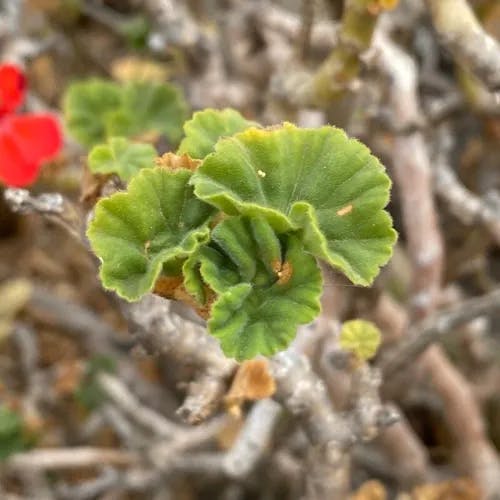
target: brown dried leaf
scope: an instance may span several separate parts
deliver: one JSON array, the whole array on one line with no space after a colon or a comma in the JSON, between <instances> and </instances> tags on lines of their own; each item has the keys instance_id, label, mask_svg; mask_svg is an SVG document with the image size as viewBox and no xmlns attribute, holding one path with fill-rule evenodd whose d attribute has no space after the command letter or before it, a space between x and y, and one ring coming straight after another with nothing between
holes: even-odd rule
<instances>
[{"instance_id":1,"label":"brown dried leaf","mask_svg":"<svg viewBox=\"0 0 500 500\"><path fill-rule=\"evenodd\" d=\"M175 170L182 168L194 171L197 169L202 162L201 160L191 158L188 154L177 155L171 152L168 152L163 155L155 160L155 164L168 169Z\"/></svg>"},{"instance_id":2,"label":"brown dried leaf","mask_svg":"<svg viewBox=\"0 0 500 500\"><path fill-rule=\"evenodd\" d=\"M243 362L239 367L234 378L230 389L225 398L226 409L233 415L238 416L241 414L241 406L245 400L257 400L264 399L273 395L276 390L276 385L274 379L270 373L268 360L263 359L257 359Z\"/></svg>"},{"instance_id":3,"label":"brown dried leaf","mask_svg":"<svg viewBox=\"0 0 500 500\"><path fill-rule=\"evenodd\" d=\"M207 287L205 291L207 298L207 303L204 305L200 305L191 294L187 292L184 286L182 276L174 277L161 276L156 282L153 291L153 293L169 300L177 300L183 302L194 309L200 317L207 320L210 314L210 309L215 298L215 293Z\"/></svg>"},{"instance_id":4,"label":"brown dried leaf","mask_svg":"<svg viewBox=\"0 0 500 500\"><path fill-rule=\"evenodd\" d=\"M375 0L368 4L367 9L371 14L375 16L379 15L382 11L391 10L395 9L400 1L398 0Z\"/></svg>"},{"instance_id":5,"label":"brown dried leaf","mask_svg":"<svg viewBox=\"0 0 500 500\"><path fill-rule=\"evenodd\" d=\"M230 449L233 445L236 439L244 424L244 420L240 418L229 418L224 426L217 435L217 442L219 446L222 450L226 450Z\"/></svg>"},{"instance_id":6,"label":"brown dried leaf","mask_svg":"<svg viewBox=\"0 0 500 500\"><path fill-rule=\"evenodd\" d=\"M81 186L80 197L80 201L89 209L95 205L95 204L102 195L102 191L105 185L112 176L111 174L105 175L91 173L88 168L84 168Z\"/></svg>"},{"instance_id":7,"label":"brown dried leaf","mask_svg":"<svg viewBox=\"0 0 500 500\"><path fill-rule=\"evenodd\" d=\"M137 81L148 81L161 83L168 79L168 69L163 65L155 61L132 56L125 56L114 60L111 66L111 73L114 78L120 82Z\"/></svg>"},{"instance_id":8,"label":"brown dried leaf","mask_svg":"<svg viewBox=\"0 0 500 500\"><path fill-rule=\"evenodd\" d=\"M479 488L471 479L463 478L453 480L434 484L428 484L420 486L414 489L411 496L412 500L479 500L483 497Z\"/></svg>"},{"instance_id":9,"label":"brown dried leaf","mask_svg":"<svg viewBox=\"0 0 500 500\"><path fill-rule=\"evenodd\" d=\"M63 360L56 365L56 368L54 384L54 389L57 395L62 396L66 396L74 394L84 375L85 369L84 364L80 360L72 359L67 360Z\"/></svg>"},{"instance_id":10,"label":"brown dried leaf","mask_svg":"<svg viewBox=\"0 0 500 500\"><path fill-rule=\"evenodd\" d=\"M354 494L350 496L350 500L387 500L387 493L385 488L383 484L376 480L365 481L361 486Z\"/></svg>"}]
</instances>

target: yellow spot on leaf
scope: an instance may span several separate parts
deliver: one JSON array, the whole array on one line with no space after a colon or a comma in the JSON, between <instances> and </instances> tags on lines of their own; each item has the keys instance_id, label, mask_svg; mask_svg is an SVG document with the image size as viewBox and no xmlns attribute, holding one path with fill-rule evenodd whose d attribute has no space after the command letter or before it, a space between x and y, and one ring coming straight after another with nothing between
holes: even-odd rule
<instances>
[{"instance_id":1,"label":"yellow spot on leaf","mask_svg":"<svg viewBox=\"0 0 500 500\"><path fill-rule=\"evenodd\" d=\"M272 263L272 268L278 278L278 284L286 284L291 279L293 272L293 268L291 263L287 261L283 263L277 260Z\"/></svg>"},{"instance_id":2,"label":"yellow spot on leaf","mask_svg":"<svg viewBox=\"0 0 500 500\"><path fill-rule=\"evenodd\" d=\"M353 205L351 204L349 204L342 208L337 211L336 214L339 216L344 216L350 213L353 209Z\"/></svg>"},{"instance_id":3,"label":"yellow spot on leaf","mask_svg":"<svg viewBox=\"0 0 500 500\"><path fill-rule=\"evenodd\" d=\"M257 169L257 173L259 177L264 178L266 177L266 173L263 171L259 169L258 171Z\"/></svg>"}]
</instances>

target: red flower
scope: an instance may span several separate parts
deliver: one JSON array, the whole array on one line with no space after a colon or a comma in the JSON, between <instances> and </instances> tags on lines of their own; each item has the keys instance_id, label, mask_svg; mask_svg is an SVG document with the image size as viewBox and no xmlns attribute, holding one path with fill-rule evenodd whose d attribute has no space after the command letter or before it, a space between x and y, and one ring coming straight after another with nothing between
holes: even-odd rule
<instances>
[{"instance_id":1,"label":"red flower","mask_svg":"<svg viewBox=\"0 0 500 500\"><path fill-rule=\"evenodd\" d=\"M24 75L16 66L5 64L0 66L0 182L10 186L25 186L33 182L38 175L41 163L54 157L62 147L62 135L58 124L53 116L46 114L14 114L24 99L25 81Z\"/></svg>"}]
</instances>

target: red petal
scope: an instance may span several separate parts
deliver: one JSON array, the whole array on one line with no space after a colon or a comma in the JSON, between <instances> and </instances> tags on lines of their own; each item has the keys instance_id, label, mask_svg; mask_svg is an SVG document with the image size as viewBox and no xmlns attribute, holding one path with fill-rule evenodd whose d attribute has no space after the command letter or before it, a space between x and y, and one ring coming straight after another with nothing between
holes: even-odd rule
<instances>
[{"instance_id":1,"label":"red petal","mask_svg":"<svg viewBox=\"0 0 500 500\"><path fill-rule=\"evenodd\" d=\"M0 65L0 117L13 111L23 102L26 83L25 78L21 70L16 66L8 64Z\"/></svg>"},{"instance_id":2,"label":"red petal","mask_svg":"<svg viewBox=\"0 0 500 500\"><path fill-rule=\"evenodd\" d=\"M4 117L0 125L0 179L8 185L17 186L24 186L31 183L36 179L41 163L55 156L61 147L62 143L62 137L58 124L52 116L46 115L20 115Z\"/></svg>"},{"instance_id":3,"label":"red petal","mask_svg":"<svg viewBox=\"0 0 500 500\"><path fill-rule=\"evenodd\" d=\"M25 186L33 182L37 178L39 167L36 163L29 163L23 155L16 143L14 137L10 134L0 131L0 181L8 186L21 187Z\"/></svg>"},{"instance_id":4,"label":"red petal","mask_svg":"<svg viewBox=\"0 0 500 500\"><path fill-rule=\"evenodd\" d=\"M38 163L53 158L58 152L62 145L62 135L58 123L54 117L50 115L38 114L26 114L9 117L8 122L8 126L10 133L14 135L17 144L23 153L24 157L30 162Z\"/></svg>"}]
</instances>

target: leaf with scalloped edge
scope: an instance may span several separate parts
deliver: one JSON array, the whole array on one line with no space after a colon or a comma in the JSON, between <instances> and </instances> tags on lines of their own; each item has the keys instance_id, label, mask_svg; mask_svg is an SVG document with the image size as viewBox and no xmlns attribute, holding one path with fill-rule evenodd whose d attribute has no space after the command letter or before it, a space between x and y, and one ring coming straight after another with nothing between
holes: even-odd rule
<instances>
[{"instance_id":1,"label":"leaf with scalloped edge","mask_svg":"<svg viewBox=\"0 0 500 500\"><path fill-rule=\"evenodd\" d=\"M238 112L232 109L227 108L222 110L208 109L194 113L192 118L183 125L185 136L178 149L178 154L182 154L186 153L193 158L202 159L213 152L215 144L222 137L231 136L248 128L258 124L247 120Z\"/></svg>"},{"instance_id":2,"label":"leaf with scalloped edge","mask_svg":"<svg viewBox=\"0 0 500 500\"><path fill-rule=\"evenodd\" d=\"M351 320L343 323L340 334L339 343L342 348L352 352L360 361L365 361L375 356L381 342L381 332L372 322L364 320Z\"/></svg>"},{"instance_id":3,"label":"leaf with scalloped edge","mask_svg":"<svg viewBox=\"0 0 500 500\"><path fill-rule=\"evenodd\" d=\"M175 143L182 137L182 127L187 115L187 105L180 91L171 84L164 83L144 82L135 81L126 83L122 88L121 107L107 117L106 130L108 135L133 137L142 134L154 131L165 135L167 139Z\"/></svg>"},{"instance_id":4,"label":"leaf with scalloped edge","mask_svg":"<svg viewBox=\"0 0 500 500\"><path fill-rule=\"evenodd\" d=\"M180 274L183 261L203 243L209 239L208 223L214 211L212 207L196 198L189 183L191 172L183 169L172 171L159 167L151 169L142 169L131 181L126 192L121 192L99 201L96 206L94 218L89 225L87 234L93 250L101 260L100 277L105 288L116 291L118 295L130 301L136 300L153 288L156 281L164 271L171 275L173 267Z\"/></svg>"},{"instance_id":5,"label":"leaf with scalloped edge","mask_svg":"<svg viewBox=\"0 0 500 500\"><path fill-rule=\"evenodd\" d=\"M123 181L128 181L143 168L154 166L154 161L157 155L156 149L150 144L132 142L123 137L111 137L107 143L94 146L90 152L88 158L88 164L90 169L93 173L104 174L117 174Z\"/></svg>"},{"instance_id":6,"label":"leaf with scalloped edge","mask_svg":"<svg viewBox=\"0 0 500 500\"><path fill-rule=\"evenodd\" d=\"M209 332L218 339L225 354L238 360L249 359L259 354L268 356L286 348L295 336L298 326L312 321L320 312L320 296L322 288L321 274L314 257L305 251L299 238L293 234L284 235L279 238L263 218L232 217L223 221L213 230L210 245L200 249L200 273L203 279L218 295L212 306L208 327Z\"/></svg>"},{"instance_id":7,"label":"leaf with scalloped edge","mask_svg":"<svg viewBox=\"0 0 500 500\"><path fill-rule=\"evenodd\" d=\"M356 140L348 138L342 130L329 126L313 129L300 129L287 122L281 126L264 129L252 128L218 142L213 153L206 158L191 180L195 187L195 195L230 215L264 216L279 233L300 229L305 249L342 271L354 284L369 285L379 272L379 268L389 260L397 234L393 229L391 217L383 210L389 201L390 181L384 168L365 146Z\"/></svg>"},{"instance_id":8,"label":"leaf with scalloped edge","mask_svg":"<svg viewBox=\"0 0 500 500\"><path fill-rule=\"evenodd\" d=\"M65 95L63 105L65 124L70 134L79 142L88 148L105 140L106 136L106 120L108 115L120 107L122 98L120 86L112 82L98 79L89 79L91 80L77 82L70 85Z\"/></svg>"}]
</instances>

